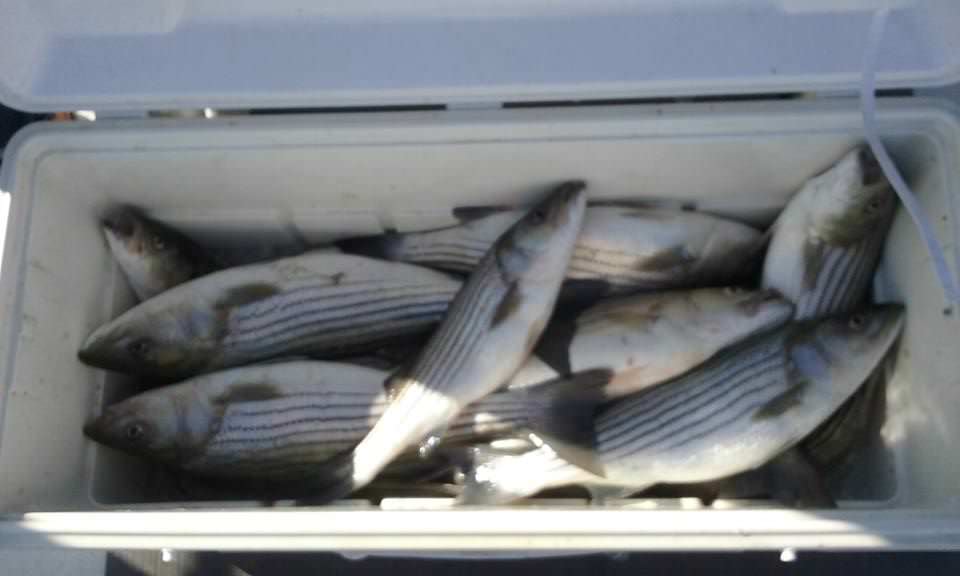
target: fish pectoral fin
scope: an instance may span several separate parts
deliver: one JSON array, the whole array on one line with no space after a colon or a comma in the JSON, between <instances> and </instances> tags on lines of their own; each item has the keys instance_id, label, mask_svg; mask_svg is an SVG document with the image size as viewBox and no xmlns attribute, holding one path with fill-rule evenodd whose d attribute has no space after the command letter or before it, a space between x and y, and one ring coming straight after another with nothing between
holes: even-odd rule
<instances>
[{"instance_id":1,"label":"fish pectoral fin","mask_svg":"<svg viewBox=\"0 0 960 576\"><path fill-rule=\"evenodd\" d=\"M753 415L753 420L761 420L779 417L788 411L801 405L803 395L809 386L809 381L803 378L796 378L787 389L764 404L763 406L759 407Z\"/></svg>"},{"instance_id":2,"label":"fish pectoral fin","mask_svg":"<svg viewBox=\"0 0 960 576\"><path fill-rule=\"evenodd\" d=\"M794 506L800 508L836 508L836 503L829 491L822 475L809 458L800 448L794 447L777 456L767 464L768 485L771 495L782 504Z\"/></svg>"},{"instance_id":3,"label":"fish pectoral fin","mask_svg":"<svg viewBox=\"0 0 960 576\"><path fill-rule=\"evenodd\" d=\"M491 330L512 316L523 302L523 295L520 291L518 282L512 282L500 302L492 317L490 326Z\"/></svg>"},{"instance_id":4,"label":"fish pectoral fin","mask_svg":"<svg viewBox=\"0 0 960 576\"><path fill-rule=\"evenodd\" d=\"M804 290L809 291L814 290L823 266L826 253L826 247L823 242L815 239L809 239L804 242L802 249L803 269L804 276L803 279Z\"/></svg>"},{"instance_id":5,"label":"fish pectoral fin","mask_svg":"<svg viewBox=\"0 0 960 576\"><path fill-rule=\"evenodd\" d=\"M533 354L561 376L569 375L572 371L570 355L570 347L576 332L576 315L571 315L564 312L557 312L550 320L534 348Z\"/></svg>"}]
</instances>

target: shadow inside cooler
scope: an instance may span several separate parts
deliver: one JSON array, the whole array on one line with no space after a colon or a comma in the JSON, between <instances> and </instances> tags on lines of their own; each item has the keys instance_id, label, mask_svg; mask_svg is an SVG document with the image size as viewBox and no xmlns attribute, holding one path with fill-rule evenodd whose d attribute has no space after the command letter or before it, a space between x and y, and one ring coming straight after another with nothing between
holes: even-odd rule
<instances>
[{"instance_id":1,"label":"shadow inside cooler","mask_svg":"<svg viewBox=\"0 0 960 576\"><path fill-rule=\"evenodd\" d=\"M42 132L24 144L18 158L14 217L27 219L10 234L22 233L25 242L9 242L3 274L19 278L6 286L16 291L11 357L0 441L0 511L96 509L100 506L173 503L190 499L176 473L86 440L80 428L105 406L136 393L142 386L135 379L84 366L75 353L89 332L134 304L133 296L109 252L97 221L104 209L118 203L135 205L211 248L284 251L351 235L433 228L454 223L449 209L466 205L528 204L564 178L585 178L592 200L650 201L724 214L764 227L805 180L827 168L859 140L853 128L856 113L842 114L841 128L807 127L804 115L780 114L698 132L681 123L658 134L643 122L593 111L552 122L547 114L527 112L530 122L431 125L412 119L408 131L337 125L321 138L288 119L281 129L265 121L236 129L218 123L197 133L174 122L149 138L106 129L94 138L79 131ZM953 454L957 437L955 369L958 361L953 318L912 223L901 208L890 231L873 290L875 300L905 302L908 317L885 384L881 418L868 443L829 482L842 507L893 507L936 506L954 497L960 470ZM952 242L951 189L956 152L945 131L902 120L886 133L886 143L942 237ZM677 500L658 499L656 506L676 506Z\"/></svg>"}]
</instances>

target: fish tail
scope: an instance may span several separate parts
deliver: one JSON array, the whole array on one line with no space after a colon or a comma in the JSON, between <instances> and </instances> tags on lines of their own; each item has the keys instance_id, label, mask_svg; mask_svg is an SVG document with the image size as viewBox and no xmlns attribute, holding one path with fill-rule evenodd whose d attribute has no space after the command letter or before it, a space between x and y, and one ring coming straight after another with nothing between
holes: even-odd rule
<instances>
[{"instance_id":1,"label":"fish tail","mask_svg":"<svg viewBox=\"0 0 960 576\"><path fill-rule=\"evenodd\" d=\"M603 474L594 445L595 436L594 419L596 409L606 398L606 388L614 376L610 369L593 369L580 372L539 385L528 390L533 399L529 416L529 430L540 440L547 445L562 458L582 469L598 475Z\"/></svg>"}]
</instances>

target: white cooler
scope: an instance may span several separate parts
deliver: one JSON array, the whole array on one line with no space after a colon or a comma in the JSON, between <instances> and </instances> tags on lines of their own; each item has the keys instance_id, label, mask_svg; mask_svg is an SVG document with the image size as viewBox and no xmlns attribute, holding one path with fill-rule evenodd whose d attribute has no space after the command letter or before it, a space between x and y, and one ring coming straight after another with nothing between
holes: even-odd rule
<instances>
[{"instance_id":1,"label":"white cooler","mask_svg":"<svg viewBox=\"0 0 960 576\"><path fill-rule=\"evenodd\" d=\"M96 122L36 124L19 133L5 150L0 192L9 209L0 283L0 546L219 549L295 549L449 553L490 550L553 554L590 550L812 548L948 549L960 547L960 312L946 300L916 229L902 210L892 227L876 283L877 297L906 303L907 322L887 393L887 413L880 437L841 491L838 510L800 511L759 502L633 499L593 507L584 500L542 500L501 508L454 508L445 500L391 498L378 505L352 499L328 507L178 502L155 466L94 444L80 433L83 423L136 388L125 378L80 364L75 353L87 334L134 302L98 227L98 216L108 204L132 203L206 243L241 240L253 247L446 225L453 206L530 202L563 178L585 178L593 199L646 199L688 205L766 225L804 180L826 168L863 136L857 91L873 9L892 8L879 54L878 83L883 89L941 85L960 79L960 4L954 0L677 0L353 0L212 1L8 0L0 4L0 100L21 110L95 110ZM878 128L929 217L952 266L956 263L960 138L957 110L945 102L907 97L880 99ZM324 108L308 113L159 120L149 110ZM718 95L751 96L678 102L675 97ZM398 105L430 105L421 109L381 111ZM798 92L809 97L783 100L774 94Z\"/></svg>"}]
</instances>

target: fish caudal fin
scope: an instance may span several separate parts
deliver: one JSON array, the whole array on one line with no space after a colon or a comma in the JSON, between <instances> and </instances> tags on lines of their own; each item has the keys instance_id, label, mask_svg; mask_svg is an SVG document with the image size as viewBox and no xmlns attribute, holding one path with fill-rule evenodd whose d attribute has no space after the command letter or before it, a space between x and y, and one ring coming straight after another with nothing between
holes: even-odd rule
<instances>
[{"instance_id":1,"label":"fish caudal fin","mask_svg":"<svg viewBox=\"0 0 960 576\"><path fill-rule=\"evenodd\" d=\"M528 392L541 400L535 403L529 418L529 429L539 442L545 444L559 456L568 462L595 475L602 476L603 472L596 457L594 419L596 407L606 399L605 389L614 375L610 369L594 369L580 372L536 386Z\"/></svg>"}]
</instances>

